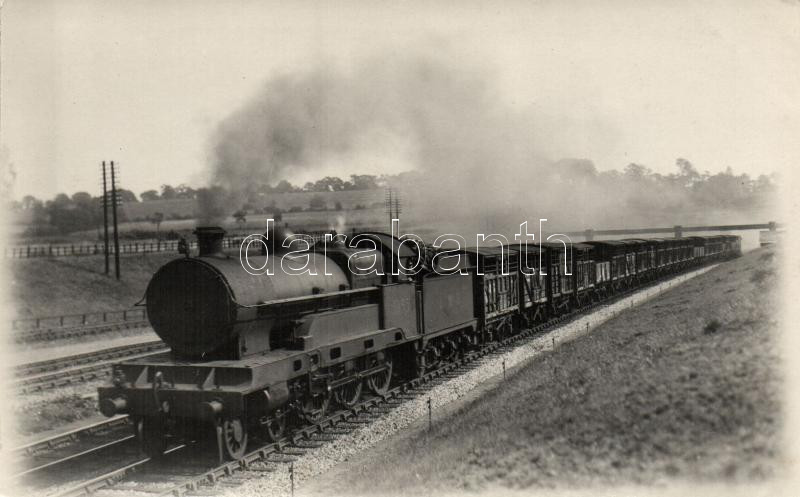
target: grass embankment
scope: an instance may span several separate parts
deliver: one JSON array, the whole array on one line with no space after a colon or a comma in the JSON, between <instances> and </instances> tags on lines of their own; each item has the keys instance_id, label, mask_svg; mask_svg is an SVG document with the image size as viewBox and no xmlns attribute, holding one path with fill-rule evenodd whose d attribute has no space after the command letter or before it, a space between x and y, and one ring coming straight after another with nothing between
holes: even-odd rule
<instances>
[{"instance_id":1,"label":"grass embankment","mask_svg":"<svg viewBox=\"0 0 800 497\"><path fill-rule=\"evenodd\" d=\"M114 277L114 263L111 259L111 276L104 275L104 260L102 256L27 259L8 262L12 278L10 296L18 317L38 317L126 309L141 299L149 281L156 270L167 261L176 258L176 253L123 256L120 260L122 278L118 282Z\"/></svg>"},{"instance_id":2,"label":"grass embankment","mask_svg":"<svg viewBox=\"0 0 800 497\"><path fill-rule=\"evenodd\" d=\"M73 422L97 416L98 412L97 400L88 396L73 393L15 408L15 414L18 424L16 428L17 434L25 436L48 431Z\"/></svg>"},{"instance_id":3,"label":"grass embankment","mask_svg":"<svg viewBox=\"0 0 800 497\"><path fill-rule=\"evenodd\" d=\"M769 477L777 471L779 459L778 445L781 421L780 385L775 316L775 253L759 249L696 278L607 322L588 336L563 345L555 352L541 356L516 372L500 387L456 409L453 415L435 421L430 434L421 428L393 438L308 484L302 493L325 495L380 494L432 494L489 488L516 489L650 483L674 478L695 481L738 480Z\"/></svg>"}]
</instances>

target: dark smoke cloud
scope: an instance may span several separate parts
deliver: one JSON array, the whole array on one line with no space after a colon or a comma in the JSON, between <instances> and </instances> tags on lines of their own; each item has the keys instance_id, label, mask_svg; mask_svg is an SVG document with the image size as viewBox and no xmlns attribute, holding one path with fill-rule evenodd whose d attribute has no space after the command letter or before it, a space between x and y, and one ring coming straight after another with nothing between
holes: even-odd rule
<instances>
[{"instance_id":1,"label":"dark smoke cloud","mask_svg":"<svg viewBox=\"0 0 800 497\"><path fill-rule=\"evenodd\" d=\"M466 219L477 203L502 196L520 174L527 177L545 160L534 146L530 116L520 114L503 105L491 84L492 76L483 68L471 67L455 61L454 54L432 51L401 56L379 57L366 60L349 72L326 67L274 78L251 100L221 123L213 140L213 183L230 190L245 192L256 183L272 183L324 165L341 164L348 175L359 171L346 169L352 163L354 168L366 158L387 165L387 171L416 170L424 172L427 179L414 187L423 190L407 194L410 209L421 211L442 206ZM483 189L480 198L475 198L476 189Z\"/></svg>"},{"instance_id":2,"label":"dark smoke cloud","mask_svg":"<svg viewBox=\"0 0 800 497\"><path fill-rule=\"evenodd\" d=\"M496 144L499 139L507 143L515 138L508 135L515 129L502 122L508 118L489 92L486 74L456 66L443 57L417 55L413 56L369 59L349 73L329 68L322 68L298 74L280 76L268 81L258 95L221 123L214 141L213 179L218 184L233 189L242 189L255 182L276 182L300 171L336 162L345 164L357 155L372 155L385 150L387 143L398 142L410 145L413 155L405 168L429 169L457 159L466 168L497 156ZM396 161L391 157L381 157L377 160Z\"/></svg>"}]
</instances>

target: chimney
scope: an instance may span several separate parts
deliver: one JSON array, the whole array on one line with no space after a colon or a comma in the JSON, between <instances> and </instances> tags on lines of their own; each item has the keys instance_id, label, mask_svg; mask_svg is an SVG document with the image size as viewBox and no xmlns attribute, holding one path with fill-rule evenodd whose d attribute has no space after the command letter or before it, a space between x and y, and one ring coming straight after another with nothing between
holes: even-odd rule
<instances>
[{"instance_id":1,"label":"chimney","mask_svg":"<svg viewBox=\"0 0 800 497\"><path fill-rule=\"evenodd\" d=\"M197 236L199 252L198 257L208 257L227 258L227 255L223 253L222 246L222 242L226 231L220 227L197 227L193 233Z\"/></svg>"},{"instance_id":2,"label":"chimney","mask_svg":"<svg viewBox=\"0 0 800 497\"><path fill-rule=\"evenodd\" d=\"M280 255L289 251L289 249L283 246L284 242L292 239L293 235L291 231L283 227L277 226L279 227L274 227L263 234L263 240L265 245L262 245L261 250L261 255L266 255L268 250L270 255ZM296 246L294 250L298 250Z\"/></svg>"}]
</instances>

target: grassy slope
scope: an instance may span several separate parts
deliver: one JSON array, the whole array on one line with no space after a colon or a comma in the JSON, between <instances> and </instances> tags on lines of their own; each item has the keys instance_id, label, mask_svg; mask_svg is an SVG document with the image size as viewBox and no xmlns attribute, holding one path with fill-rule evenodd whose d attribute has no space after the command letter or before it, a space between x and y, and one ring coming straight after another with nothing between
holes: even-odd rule
<instances>
[{"instance_id":1,"label":"grassy slope","mask_svg":"<svg viewBox=\"0 0 800 497\"><path fill-rule=\"evenodd\" d=\"M439 492L498 487L520 488L653 482L671 477L702 480L757 478L772 475L777 465L780 411L773 296L774 253L759 249L695 279L606 323L590 336L562 346L558 352L542 356L514 374L505 385L457 408L453 414L437 422L429 435L419 429L394 438L312 482L303 491L312 494L435 494Z\"/></svg>"},{"instance_id":2,"label":"grassy slope","mask_svg":"<svg viewBox=\"0 0 800 497\"><path fill-rule=\"evenodd\" d=\"M13 299L12 303L19 317L56 315L124 309L128 308L141 299L151 276L162 264L178 255L172 253L142 256L122 256L121 261L121 281L114 280L113 257L111 263L111 277L104 276L104 257L76 257L52 259L45 258L9 261L9 267L12 278L10 295Z\"/></svg>"}]
</instances>

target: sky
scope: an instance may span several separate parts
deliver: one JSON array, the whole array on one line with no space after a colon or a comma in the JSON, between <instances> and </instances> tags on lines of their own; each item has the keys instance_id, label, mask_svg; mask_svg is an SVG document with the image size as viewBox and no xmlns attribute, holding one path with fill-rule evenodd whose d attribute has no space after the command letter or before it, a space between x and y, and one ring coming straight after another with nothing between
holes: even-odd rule
<instances>
[{"instance_id":1,"label":"sky","mask_svg":"<svg viewBox=\"0 0 800 497\"><path fill-rule=\"evenodd\" d=\"M455 64L483 68L497 98L511 109L525 109L537 116L535 127L550 130L538 148L548 158L590 158L600 170L620 169L632 161L662 173L674 172L676 157L689 158L700 170L721 171L727 167L755 176L788 169L800 162L800 1L649 1L417 2L75 1L5 0L2 6L0 148L17 173L12 195L48 198L59 192L101 192L100 161L113 160L120 165L121 185L138 193L166 183L205 186L209 182L213 137L218 125L260 91L268 80L282 74L296 74L321 65L345 71L367 58L395 57L409 50L444 50ZM414 168L413 160L386 157L386 161L369 165L327 164L324 170L306 171L287 178L298 184L324 174L391 173Z\"/></svg>"}]
</instances>

